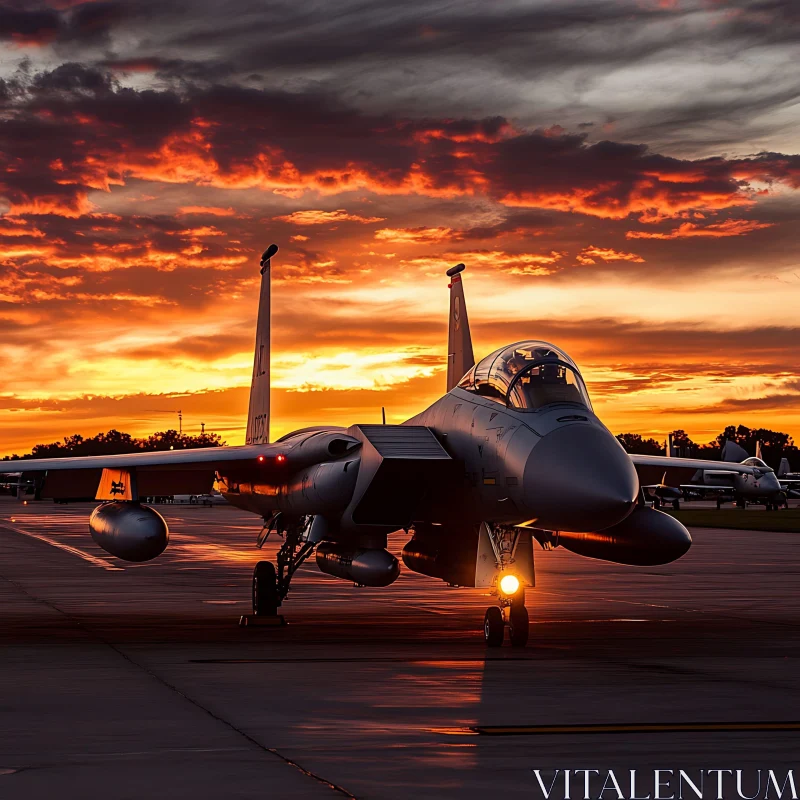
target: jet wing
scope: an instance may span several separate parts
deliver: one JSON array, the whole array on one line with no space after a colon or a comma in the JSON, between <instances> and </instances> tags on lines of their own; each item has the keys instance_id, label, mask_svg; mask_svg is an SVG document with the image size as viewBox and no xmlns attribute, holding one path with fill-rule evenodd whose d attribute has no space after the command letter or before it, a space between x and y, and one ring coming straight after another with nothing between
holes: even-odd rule
<instances>
[{"instance_id":1,"label":"jet wing","mask_svg":"<svg viewBox=\"0 0 800 800\"><path fill-rule=\"evenodd\" d=\"M670 485L680 484L689 481L696 470L722 472L730 476L737 474L754 474L761 475L772 470L761 467L755 467L733 462L724 462L724 469L720 470L723 462L702 459L684 458L665 456L630 454L629 456L637 471L641 481L652 482L668 471L670 479L664 481Z\"/></svg>"},{"instance_id":2,"label":"jet wing","mask_svg":"<svg viewBox=\"0 0 800 800\"><path fill-rule=\"evenodd\" d=\"M281 444L250 445L147 452L115 455L55 458L45 459L25 459L18 462L24 473L61 470L102 469L106 468L154 470L181 470L247 467L254 468L278 467L277 456L283 456L280 466L289 459L292 447Z\"/></svg>"},{"instance_id":3,"label":"jet wing","mask_svg":"<svg viewBox=\"0 0 800 800\"><path fill-rule=\"evenodd\" d=\"M761 474L774 471L768 468L753 466L732 462L724 462L724 470L719 470L723 462L710 460L649 455L630 454L630 458L635 466L657 467L663 470L677 468L696 470L724 472L732 474Z\"/></svg>"},{"instance_id":4,"label":"jet wing","mask_svg":"<svg viewBox=\"0 0 800 800\"><path fill-rule=\"evenodd\" d=\"M293 441L249 445L148 452L116 455L19 460L18 464L26 478L37 482L39 496L51 498L93 496L97 489L103 469L128 469L136 471L140 495L202 493L210 490L216 472L241 480L271 482L318 462L347 453L361 445L358 440L338 430L329 429L309 432Z\"/></svg>"},{"instance_id":5,"label":"jet wing","mask_svg":"<svg viewBox=\"0 0 800 800\"><path fill-rule=\"evenodd\" d=\"M697 484L693 484L681 484L680 489L703 495L708 494L730 494L734 492L734 486L719 485L715 486L711 485Z\"/></svg>"},{"instance_id":6,"label":"jet wing","mask_svg":"<svg viewBox=\"0 0 800 800\"><path fill-rule=\"evenodd\" d=\"M737 474L735 471L725 470L704 470L704 474L711 478L729 478Z\"/></svg>"}]
</instances>

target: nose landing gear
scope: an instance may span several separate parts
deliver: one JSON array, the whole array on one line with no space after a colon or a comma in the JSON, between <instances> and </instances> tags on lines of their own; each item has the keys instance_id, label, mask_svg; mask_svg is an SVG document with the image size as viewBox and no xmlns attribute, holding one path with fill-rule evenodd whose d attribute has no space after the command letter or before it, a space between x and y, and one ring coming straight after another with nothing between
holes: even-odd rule
<instances>
[{"instance_id":1,"label":"nose landing gear","mask_svg":"<svg viewBox=\"0 0 800 800\"><path fill-rule=\"evenodd\" d=\"M498 647L502 645L505 631L505 622L502 611L498 606L492 606L487 609L484 620L484 635L487 646L492 647Z\"/></svg>"},{"instance_id":2,"label":"nose landing gear","mask_svg":"<svg viewBox=\"0 0 800 800\"><path fill-rule=\"evenodd\" d=\"M509 635L512 646L521 647L526 646L529 635L529 616L523 600L521 603L512 603L508 610L508 615Z\"/></svg>"},{"instance_id":3,"label":"nose landing gear","mask_svg":"<svg viewBox=\"0 0 800 800\"><path fill-rule=\"evenodd\" d=\"M484 634L486 645L490 647L497 647L502 646L504 639L506 626L509 630L509 640L514 647L525 647L529 637L529 615L525 605L524 588L520 587L511 598L500 596L500 606L492 606L486 612L484 619Z\"/></svg>"},{"instance_id":4,"label":"nose landing gear","mask_svg":"<svg viewBox=\"0 0 800 800\"><path fill-rule=\"evenodd\" d=\"M509 629L509 638L513 647L525 647L529 637L529 618L525 603L525 585L535 586L532 545L530 534L523 538L521 531L516 528L484 523L481 530L488 541L490 552L484 552L483 557L493 574L490 584L499 604L487 610L484 619L484 635L487 646L496 647L503 645L506 627Z\"/></svg>"}]
</instances>

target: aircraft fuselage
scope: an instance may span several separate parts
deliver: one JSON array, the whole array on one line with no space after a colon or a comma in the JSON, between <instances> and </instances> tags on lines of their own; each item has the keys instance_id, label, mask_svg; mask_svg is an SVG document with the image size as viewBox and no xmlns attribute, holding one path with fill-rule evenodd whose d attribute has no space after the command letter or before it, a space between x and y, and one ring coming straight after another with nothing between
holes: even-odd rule
<instances>
[{"instance_id":1,"label":"aircraft fuselage","mask_svg":"<svg viewBox=\"0 0 800 800\"><path fill-rule=\"evenodd\" d=\"M782 490L779 480L773 472L767 472L760 475L742 474L719 475L712 471L704 471L703 476L703 486L730 490L737 498L751 502L762 500L776 501Z\"/></svg>"},{"instance_id":2,"label":"aircraft fuselage","mask_svg":"<svg viewBox=\"0 0 800 800\"><path fill-rule=\"evenodd\" d=\"M569 403L553 404L534 411L521 411L456 387L404 425L427 427L455 463L456 476L445 488L431 486L424 507L432 523L457 521L469 525L488 520L500 524L517 525L523 523L550 530L597 531L622 521L633 510L638 490L637 474L622 446L589 409ZM314 473L315 467L290 476L279 485L230 479L226 497L231 503L266 517L277 511L299 514L343 514L355 488L358 452L352 452L326 464L324 477Z\"/></svg>"}]
</instances>

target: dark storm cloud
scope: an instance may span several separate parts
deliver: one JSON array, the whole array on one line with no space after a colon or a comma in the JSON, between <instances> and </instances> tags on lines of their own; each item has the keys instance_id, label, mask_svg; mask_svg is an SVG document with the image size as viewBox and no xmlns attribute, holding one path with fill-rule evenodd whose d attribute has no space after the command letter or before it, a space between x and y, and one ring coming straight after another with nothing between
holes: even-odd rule
<instances>
[{"instance_id":1,"label":"dark storm cloud","mask_svg":"<svg viewBox=\"0 0 800 800\"><path fill-rule=\"evenodd\" d=\"M125 181L128 176L175 182L301 190L313 187L326 193L361 187L384 193L417 193L433 195L484 194L507 205L568 211L615 219L651 209L667 215L693 208L718 209L749 204L745 180L782 181L795 186L800 178L800 157L767 152L751 159L680 160L651 152L646 146L605 141L589 144L584 137L557 130L520 132L501 119L411 120L364 114L320 93L295 93L227 86L139 91L121 87L104 72L77 64L65 64L52 71L35 74L17 87L17 95L0 127L0 149L8 167L3 190L10 203L33 213L51 207L73 217L85 210L87 192Z\"/></svg>"},{"instance_id":2,"label":"dark storm cloud","mask_svg":"<svg viewBox=\"0 0 800 800\"><path fill-rule=\"evenodd\" d=\"M81 45L99 44L106 41L111 31L122 24L136 8L136 3L110 2L91 2L72 4L44 3L38 4L20 0L0 4L0 40L11 40L25 46L38 46L66 44ZM138 14L144 9L140 6Z\"/></svg>"},{"instance_id":3,"label":"dark storm cloud","mask_svg":"<svg viewBox=\"0 0 800 800\"><path fill-rule=\"evenodd\" d=\"M0 5L0 31L13 40L52 45L62 60L94 60L120 74L150 73L161 81L234 84L266 88L314 89L338 93L363 110L413 117L436 115L449 117L501 113L530 126L557 122L599 134L603 123L613 122L625 137L691 153L740 141L743 127L760 143L784 132L768 112L790 105L798 96L797 82L791 79L792 50L800 34L800 13L794 0L684 0L668 4L647 0L578 0L452 4L441 0L418 0L404 4L347 0L335 3L274 1L259 3L131 0L124 2L55 3L34 8L23 2ZM688 70L686 81L669 81L672 72ZM745 68L742 56L748 56L756 67ZM656 74L660 83L647 89Z\"/></svg>"},{"instance_id":4,"label":"dark storm cloud","mask_svg":"<svg viewBox=\"0 0 800 800\"><path fill-rule=\"evenodd\" d=\"M412 60L453 55L509 64L521 70L534 66L551 70L562 64L589 63L625 63L652 56L655 51L731 39L749 45L791 41L800 23L796 5L790 0L741 0L715 4L694 0L668 8L656 2L573 0L556 3L464 3L455 5L438 0L413 1L400 6L391 2L365 3L357 0L335 4L275 2L238 8L239 13L222 15L219 3L183 5L184 13L192 16L192 25L174 27L169 38L175 48L192 50L218 44L222 37L238 45L230 48L230 64L241 71L271 68L337 66L350 62ZM718 11L714 25L693 24L702 14ZM173 3L161 13L174 20L181 3ZM672 36L657 36L668 28Z\"/></svg>"},{"instance_id":5,"label":"dark storm cloud","mask_svg":"<svg viewBox=\"0 0 800 800\"><path fill-rule=\"evenodd\" d=\"M15 40L22 43L33 44L45 43L54 40L59 32L61 25L61 20L57 11L48 8L28 9L3 3L0 7L0 40Z\"/></svg>"},{"instance_id":6,"label":"dark storm cloud","mask_svg":"<svg viewBox=\"0 0 800 800\"><path fill-rule=\"evenodd\" d=\"M158 3L148 1L87 3L61 9L55 19L53 9L41 9L43 31L62 55L86 58L87 48L96 52L97 62L121 72L151 72L163 80L240 84L262 87L322 88L342 94L363 110L409 116L452 116L503 113L532 126L556 121L573 126L616 121L627 136L692 152L687 130L703 145L723 146L742 134L726 126L748 124L763 138L780 129L762 115L797 98L796 81L788 80L789 50L797 41L800 22L794 0L682 0L669 5L651 0L577 0L451 4L442 0L418 0L406 3L343 0L334 3L284 1L256 3L175 0ZM747 53L759 66L777 59L772 79L764 80L760 69L742 69L735 63ZM648 92L648 79L633 78L637 69L648 75L660 74L662 83ZM671 72L688 69L695 80L669 82ZM644 100L634 111L630 106L631 95ZM727 75L717 74L722 63L730 63ZM602 102L590 97L602 85Z\"/></svg>"}]
</instances>

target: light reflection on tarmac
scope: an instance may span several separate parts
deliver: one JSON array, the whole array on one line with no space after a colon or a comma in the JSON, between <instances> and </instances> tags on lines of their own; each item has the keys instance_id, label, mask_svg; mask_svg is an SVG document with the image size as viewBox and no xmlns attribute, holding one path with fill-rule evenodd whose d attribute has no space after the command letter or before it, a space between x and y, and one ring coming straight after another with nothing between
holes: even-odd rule
<instances>
[{"instance_id":1,"label":"light reflection on tarmac","mask_svg":"<svg viewBox=\"0 0 800 800\"><path fill-rule=\"evenodd\" d=\"M0 686L0 798L170 797L440 797L539 796L532 768L796 768L800 731L517 735L476 735L475 726L528 726L580 724L785 722L800 719L800 534L695 530L693 550L677 564L638 570L536 549L538 586L527 597L533 625L529 648L486 650L479 630L489 598L479 590L453 589L407 571L386 590L359 589L318 572L312 561L300 569L285 607L289 627L239 629L235 620L248 610L251 565L279 547L274 538L260 554L254 544L261 520L227 507L159 506L171 526L171 545L161 559L138 566L119 562L96 547L87 533L91 504L61 506L0 502ZM395 534L390 545L398 552L406 537Z\"/></svg>"}]
</instances>

